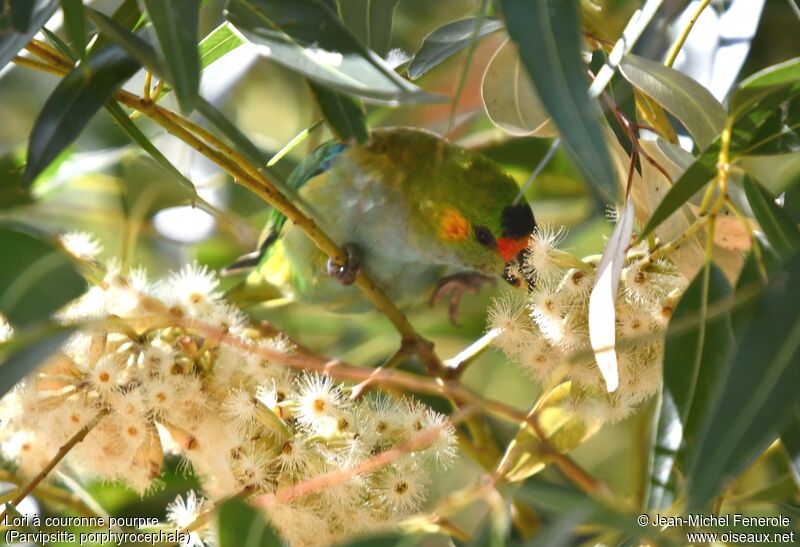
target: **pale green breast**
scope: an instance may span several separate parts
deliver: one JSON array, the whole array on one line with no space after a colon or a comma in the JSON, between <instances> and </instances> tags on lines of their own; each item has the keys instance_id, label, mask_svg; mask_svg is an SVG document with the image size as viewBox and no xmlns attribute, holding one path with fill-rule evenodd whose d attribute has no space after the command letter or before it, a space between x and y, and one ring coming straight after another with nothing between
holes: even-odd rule
<instances>
[{"instance_id":1,"label":"pale green breast","mask_svg":"<svg viewBox=\"0 0 800 547\"><path fill-rule=\"evenodd\" d=\"M362 267L379 286L402 308L412 307L427 301L436 283L446 270L445 266L430 263L420 255L408 220L409 207L402 183L386 179L381 174L365 172L361 166L344 155L331 170L314 178L303 187L301 194L321 227L337 244L354 243L362 258ZM283 286L292 297L303 302L322 305L334 311L351 312L369 310L372 306L356 286L344 286L325 274L327 258L300 229L288 222L279 249L275 250L265 266L271 273L281 270L280 279L274 276L269 281Z\"/></svg>"}]
</instances>

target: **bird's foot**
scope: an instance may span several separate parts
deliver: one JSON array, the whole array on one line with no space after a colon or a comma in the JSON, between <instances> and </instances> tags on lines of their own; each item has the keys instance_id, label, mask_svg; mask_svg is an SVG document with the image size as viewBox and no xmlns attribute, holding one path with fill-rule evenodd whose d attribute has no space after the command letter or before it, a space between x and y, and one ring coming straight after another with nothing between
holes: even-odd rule
<instances>
[{"instance_id":1,"label":"bird's foot","mask_svg":"<svg viewBox=\"0 0 800 547\"><path fill-rule=\"evenodd\" d=\"M431 297L430 302L432 306L449 294L449 305L448 310L451 323L455 326L460 326L458 319L458 314L460 302L466 292L477 293L480 288L485 285L495 285L495 279L475 272L462 272L441 278L438 283Z\"/></svg>"},{"instance_id":2,"label":"bird's foot","mask_svg":"<svg viewBox=\"0 0 800 547\"><path fill-rule=\"evenodd\" d=\"M349 285L353 284L360 269L361 260L360 255L355 246L351 244L346 244L342 246L345 256L345 260L344 264L338 264L329 258L326 265L326 273L343 285Z\"/></svg>"}]
</instances>

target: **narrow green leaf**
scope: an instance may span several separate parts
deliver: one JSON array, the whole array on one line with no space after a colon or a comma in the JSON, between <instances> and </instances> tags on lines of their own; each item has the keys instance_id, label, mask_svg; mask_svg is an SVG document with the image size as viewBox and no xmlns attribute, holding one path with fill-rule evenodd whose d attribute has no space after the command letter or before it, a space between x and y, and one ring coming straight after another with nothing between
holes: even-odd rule
<instances>
[{"instance_id":1,"label":"narrow green leaf","mask_svg":"<svg viewBox=\"0 0 800 547\"><path fill-rule=\"evenodd\" d=\"M800 488L800 405L796 404L791 410L792 418L782 434L781 439L783 446L789 458L793 479L796 485Z\"/></svg>"},{"instance_id":2,"label":"narrow green leaf","mask_svg":"<svg viewBox=\"0 0 800 547\"><path fill-rule=\"evenodd\" d=\"M484 106L491 121L509 134L517 136L529 135L541 137L551 137L558 134L526 71L521 66L516 44L507 40L493 56L483 76L482 95Z\"/></svg>"},{"instance_id":3,"label":"narrow green leaf","mask_svg":"<svg viewBox=\"0 0 800 547\"><path fill-rule=\"evenodd\" d=\"M778 256L785 259L792 255L800 246L800 231L796 223L786 211L777 205L771 195L749 176L745 176L743 182L748 202L769 243Z\"/></svg>"},{"instance_id":4,"label":"narrow green leaf","mask_svg":"<svg viewBox=\"0 0 800 547\"><path fill-rule=\"evenodd\" d=\"M33 14L35 6L35 2L31 0L7 0L10 8L10 21L13 28L20 32L25 32L28 30Z\"/></svg>"},{"instance_id":5,"label":"narrow green leaf","mask_svg":"<svg viewBox=\"0 0 800 547\"><path fill-rule=\"evenodd\" d=\"M384 58L389 50L394 14L400 0L337 0L339 15L346 26L366 45Z\"/></svg>"},{"instance_id":6,"label":"narrow green leaf","mask_svg":"<svg viewBox=\"0 0 800 547\"><path fill-rule=\"evenodd\" d=\"M712 146L705 150L672 186L654 212L640 235L640 239L645 238L666 219L686 203L690 198L704 187L715 176L717 159L719 154L719 143L715 142Z\"/></svg>"},{"instance_id":7,"label":"narrow green leaf","mask_svg":"<svg viewBox=\"0 0 800 547\"><path fill-rule=\"evenodd\" d=\"M245 43L239 34L234 32L228 22L223 23L202 40L198 48L200 56L200 64L201 68L205 68Z\"/></svg>"},{"instance_id":8,"label":"narrow green leaf","mask_svg":"<svg viewBox=\"0 0 800 547\"><path fill-rule=\"evenodd\" d=\"M136 125L128 116L119 104L115 102L110 102L106 105L106 109L112 117L118 124L131 138L136 143L156 161L173 179L186 188L190 197L194 202L197 196L195 185L177 169L141 131Z\"/></svg>"},{"instance_id":9,"label":"narrow green leaf","mask_svg":"<svg viewBox=\"0 0 800 547\"><path fill-rule=\"evenodd\" d=\"M47 165L67 146L74 141L89 121L94 113L109 100L117 89L136 73L140 66L122 49L112 45L89 58L87 62L74 69L61 80L45 103L34 124L29 140L27 165L23 178L24 184L31 184Z\"/></svg>"},{"instance_id":10,"label":"narrow green leaf","mask_svg":"<svg viewBox=\"0 0 800 547\"><path fill-rule=\"evenodd\" d=\"M665 220L705 186L716 174L716 166L720 149L720 138L717 138L695 161L672 186L651 216L639 238L644 238L648 235ZM733 125L730 146L731 157L735 157L740 153L746 153L748 147L752 145L753 139L760 135L760 130L769 120L773 112L784 100L784 93L777 92L764 97L757 106L740 113Z\"/></svg>"},{"instance_id":11,"label":"narrow green leaf","mask_svg":"<svg viewBox=\"0 0 800 547\"><path fill-rule=\"evenodd\" d=\"M700 149L706 149L718 137L725 125L726 113L723 107L706 88L687 75L657 62L630 54L625 56L620 64L620 71L627 80L675 116L686 128L692 136Z\"/></svg>"},{"instance_id":12,"label":"narrow green leaf","mask_svg":"<svg viewBox=\"0 0 800 547\"><path fill-rule=\"evenodd\" d=\"M82 276L78 273L70 259L38 233L33 233L28 229L18 230L0 225L0 255L7 258L0 262L0 313L6 317L13 326L20 327L37 324L49 319L54 312L84 291L86 284Z\"/></svg>"},{"instance_id":13,"label":"narrow green leaf","mask_svg":"<svg viewBox=\"0 0 800 547\"><path fill-rule=\"evenodd\" d=\"M257 45L264 56L320 84L340 91L376 101L410 103L440 101L440 97L430 95L401 77L378 56L364 46L327 6L319 0L230 0L227 11L228 20L251 42Z\"/></svg>"},{"instance_id":14,"label":"narrow green leaf","mask_svg":"<svg viewBox=\"0 0 800 547\"><path fill-rule=\"evenodd\" d=\"M412 80L420 77L432 69L467 47L475 32L476 18L472 17L450 22L434 30L424 38L421 48L415 55L408 69L408 75ZM480 39L503 28L503 22L496 18L483 18L475 39Z\"/></svg>"},{"instance_id":15,"label":"narrow green leaf","mask_svg":"<svg viewBox=\"0 0 800 547\"><path fill-rule=\"evenodd\" d=\"M129 32L101 13L90 8L86 8L87 15L99 28L145 67L169 83L171 76L151 45L138 36ZM256 165L266 165L269 158L221 112L217 108L202 97L198 96L196 107L198 112L216 128L222 136L250 161Z\"/></svg>"},{"instance_id":16,"label":"narrow green leaf","mask_svg":"<svg viewBox=\"0 0 800 547\"><path fill-rule=\"evenodd\" d=\"M686 445L693 442L702 419L712 404L714 388L725 374L726 364L734 346L734 341L729 310L731 302L731 289L724 274L714 264L708 264L698 274L689 286L675 309L666 337L663 371L663 384L654 449L653 465L647 508L653 510L670 507L675 498L675 469L685 471L684 451Z\"/></svg>"},{"instance_id":17,"label":"narrow green leaf","mask_svg":"<svg viewBox=\"0 0 800 547\"><path fill-rule=\"evenodd\" d=\"M10 26L0 30L0 68L5 67L13 58L29 41L36 33L40 27L46 23L56 10L58 6L57 0L24 0L34 6L33 14L31 17L29 26L23 31L18 32Z\"/></svg>"},{"instance_id":18,"label":"narrow green leaf","mask_svg":"<svg viewBox=\"0 0 800 547\"><path fill-rule=\"evenodd\" d=\"M53 326L39 328L33 333L21 334L11 341L0 345L0 398L48 358L60 349L75 329Z\"/></svg>"},{"instance_id":19,"label":"narrow green leaf","mask_svg":"<svg viewBox=\"0 0 800 547\"><path fill-rule=\"evenodd\" d=\"M800 82L800 58L795 58L766 68L752 75L741 82L733 93L731 98L732 112L737 115L763 99L765 95L772 93L776 88L787 87L793 87Z\"/></svg>"},{"instance_id":20,"label":"narrow green leaf","mask_svg":"<svg viewBox=\"0 0 800 547\"><path fill-rule=\"evenodd\" d=\"M360 143L365 143L369 138L369 130L367 126L366 113L362 102L352 97L340 94L310 82L310 87L326 122L338 140L345 142L355 140Z\"/></svg>"},{"instance_id":21,"label":"narrow green leaf","mask_svg":"<svg viewBox=\"0 0 800 547\"><path fill-rule=\"evenodd\" d=\"M753 312L752 320L744 331L737 345L726 380L719 388L716 403L706 413L704 423L689 451L686 460L690 462L686 476L689 510L696 510L700 508L754 461L786 428L793 415L786 410L797 404L797 387L800 383L800 309L797 305L800 300L800 254L796 254L785 263L783 269L775 273Z\"/></svg>"},{"instance_id":22,"label":"narrow green leaf","mask_svg":"<svg viewBox=\"0 0 800 547\"><path fill-rule=\"evenodd\" d=\"M754 311L757 307L760 295L766 286L766 281L762 273L762 267L771 272L775 264L760 264L755 253L751 251L745 261L736 283L734 294L734 306L731 317L732 326L735 340L740 340L742 334L751 321ZM767 254L761 258L770 258L771 255Z\"/></svg>"},{"instance_id":23,"label":"narrow green leaf","mask_svg":"<svg viewBox=\"0 0 800 547\"><path fill-rule=\"evenodd\" d=\"M265 515L252 507L242 500L233 498L223 503L218 511L218 523L219 539L218 546L223 547L282 547L282 542L272 528L267 522Z\"/></svg>"},{"instance_id":24,"label":"narrow green leaf","mask_svg":"<svg viewBox=\"0 0 800 547\"><path fill-rule=\"evenodd\" d=\"M651 527L643 528L636 523L635 516L626 514L572 487L553 483L538 479L531 479L525 483L523 488L516 492L516 498L545 513L560 517L565 517L570 514L583 516L582 522L588 522L601 525L611 529L632 534L637 537L652 537L658 535L658 529Z\"/></svg>"},{"instance_id":25,"label":"narrow green leaf","mask_svg":"<svg viewBox=\"0 0 800 547\"><path fill-rule=\"evenodd\" d=\"M617 193L617 177L609 155L601 122L602 116L598 103L589 97L586 74L581 54L578 4L577 0L543 0L532 3L526 0L500 0L508 32L519 48L520 58L531 77L540 98L560 130L564 148L587 182L605 198L613 201Z\"/></svg>"},{"instance_id":26,"label":"narrow green leaf","mask_svg":"<svg viewBox=\"0 0 800 547\"><path fill-rule=\"evenodd\" d=\"M192 111L199 91L200 79L200 62L197 44L199 40L198 34L200 3L195 0L142 0L154 29L160 45L160 51L172 76L171 82L174 87L181 110L185 115Z\"/></svg>"},{"instance_id":27,"label":"narrow green leaf","mask_svg":"<svg viewBox=\"0 0 800 547\"><path fill-rule=\"evenodd\" d=\"M79 56L82 60L86 58L86 26L84 9L82 0L60 0L64 19L64 24L67 35L71 43L73 49Z\"/></svg>"},{"instance_id":28,"label":"narrow green leaf","mask_svg":"<svg viewBox=\"0 0 800 547\"><path fill-rule=\"evenodd\" d=\"M136 0L124 0L111 16L110 19L116 23L119 27L128 31L132 31L138 27L144 20ZM112 41L108 35L99 28L100 32L96 39L91 46L90 51L99 51ZM87 16L89 15L88 10L85 10Z\"/></svg>"}]
</instances>

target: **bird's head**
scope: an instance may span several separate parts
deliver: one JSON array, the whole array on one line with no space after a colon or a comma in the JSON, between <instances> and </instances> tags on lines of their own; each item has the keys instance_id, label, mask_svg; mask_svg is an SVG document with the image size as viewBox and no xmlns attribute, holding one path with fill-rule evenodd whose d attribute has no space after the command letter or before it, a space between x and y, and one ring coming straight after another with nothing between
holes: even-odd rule
<instances>
[{"instance_id":1,"label":"bird's head","mask_svg":"<svg viewBox=\"0 0 800 547\"><path fill-rule=\"evenodd\" d=\"M473 203L463 211L451 206L444 207L439 215L437 237L454 252L461 266L489 275L500 275L514 286L519 286L523 281L517 273L528 241L536 226L533 212L527 204L495 203L495 199L482 203Z\"/></svg>"}]
</instances>

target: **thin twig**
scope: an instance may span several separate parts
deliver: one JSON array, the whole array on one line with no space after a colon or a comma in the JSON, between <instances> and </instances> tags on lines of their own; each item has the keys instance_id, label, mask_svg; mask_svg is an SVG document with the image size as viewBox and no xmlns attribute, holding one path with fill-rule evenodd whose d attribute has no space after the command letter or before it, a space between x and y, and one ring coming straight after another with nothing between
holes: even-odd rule
<instances>
[{"instance_id":1,"label":"thin twig","mask_svg":"<svg viewBox=\"0 0 800 547\"><path fill-rule=\"evenodd\" d=\"M672 67L680 51L687 39L696 22L702 13L711 2L711 0L702 0L701 4L698 7L687 24L682 31L678 38L669 51L665 61L664 65L668 67Z\"/></svg>"},{"instance_id":2,"label":"thin twig","mask_svg":"<svg viewBox=\"0 0 800 547\"><path fill-rule=\"evenodd\" d=\"M10 503L15 507L25 499L47 476L75 446L84 440L84 439L104 417L110 413L110 409L103 409L95 417L69 439L58 451L55 455L48 463L25 487L21 489ZM0 522L4 521L6 515L7 509L0 513Z\"/></svg>"}]
</instances>

